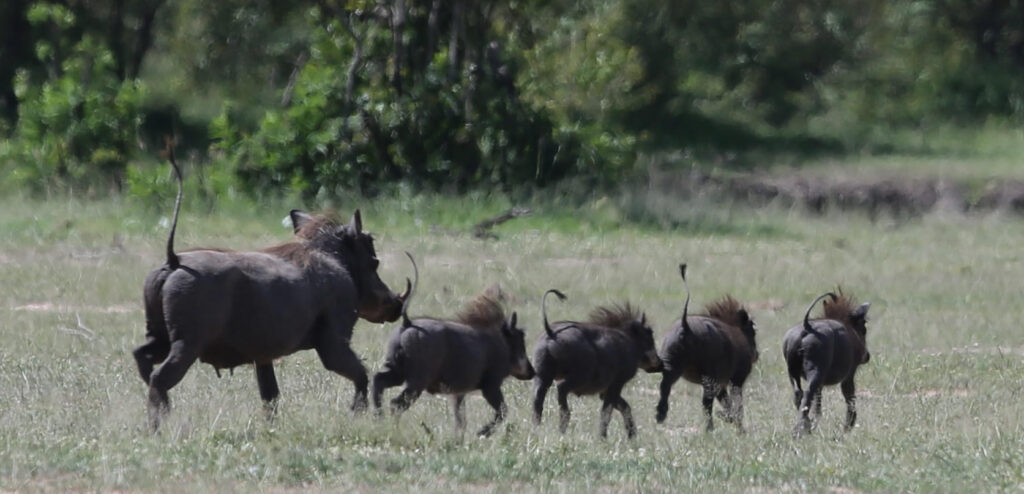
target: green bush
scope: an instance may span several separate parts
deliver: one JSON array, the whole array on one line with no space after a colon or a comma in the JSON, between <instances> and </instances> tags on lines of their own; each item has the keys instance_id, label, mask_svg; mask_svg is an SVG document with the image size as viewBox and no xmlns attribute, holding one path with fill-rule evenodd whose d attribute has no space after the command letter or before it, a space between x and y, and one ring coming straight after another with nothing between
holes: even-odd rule
<instances>
[{"instance_id":1,"label":"green bush","mask_svg":"<svg viewBox=\"0 0 1024 494\"><path fill-rule=\"evenodd\" d=\"M132 153L141 119L140 107L145 93L144 85L135 80L120 81L113 72L114 61L110 52L92 36L86 35L79 41L65 48L56 42L39 41L36 52L42 62L53 68L53 75L40 82L32 80L28 71L19 71L15 81L15 92L19 100L19 118L13 129L12 138L0 148L0 163L12 185L38 191L71 190L95 193L121 190L128 161ZM70 29L74 24L74 17L63 7L38 4L30 11L29 16L34 23L51 23L63 29Z\"/></svg>"},{"instance_id":2,"label":"green bush","mask_svg":"<svg viewBox=\"0 0 1024 494\"><path fill-rule=\"evenodd\" d=\"M590 165L605 166L603 156L581 157L580 139L586 135L565 121L558 127L544 110L523 100L516 89L513 59L498 44L486 42L498 34L487 24L472 25L479 38L464 34L462 55L490 59L486 65L463 59L453 72L447 43L435 43L436 51L429 53L414 50L424 34L408 28L408 67L400 71L401 83L393 81L393 33L372 18L330 16L314 11L318 26L312 32L310 54L295 83L290 107L268 110L257 129L247 130L231 105L213 122L211 132L219 141L217 145L249 190L300 194L307 197L356 190L368 193L404 180L422 187L463 191L471 187L514 187L525 184L545 184L578 170L592 171ZM412 26L427 24L424 10L410 10ZM355 51L361 50L362 63L352 66ZM487 50L486 56L472 50Z\"/></svg>"}]
</instances>

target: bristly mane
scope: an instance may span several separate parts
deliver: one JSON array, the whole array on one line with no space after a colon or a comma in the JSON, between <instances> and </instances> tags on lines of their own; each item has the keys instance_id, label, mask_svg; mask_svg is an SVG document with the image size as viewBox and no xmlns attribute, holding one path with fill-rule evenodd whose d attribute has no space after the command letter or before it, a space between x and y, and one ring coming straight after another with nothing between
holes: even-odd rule
<instances>
[{"instance_id":1,"label":"bristly mane","mask_svg":"<svg viewBox=\"0 0 1024 494\"><path fill-rule=\"evenodd\" d=\"M851 314L857 306L852 294L848 295L844 293L841 287L837 287L836 292L838 296L835 301L824 304L823 309L823 318L835 320L840 322L847 326L852 326Z\"/></svg>"},{"instance_id":2,"label":"bristly mane","mask_svg":"<svg viewBox=\"0 0 1024 494\"><path fill-rule=\"evenodd\" d=\"M505 323L506 319L504 307L499 300L490 293L486 291L477 296L465 305L455 318L456 321L479 330L500 330Z\"/></svg>"},{"instance_id":3,"label":"bristly mane","mask_svg":"<svg viewBox=\"0 0 1024 494\"><path fill-rule=\"evenodd\" d=\"M295 234L299 240L287 242L262 249L260 251L283 259L301 267L307 267L311 260L311 251L308 244L322 234L326 232L331 232L340 225L337 214L333 212L326 213L314 216L313 219L304 224Z\"/></svg>"},{"instance_id":4,"label":"bristly mane","mask_svg":"<svg viewBox=\"0 0 1024 494\"><path fill-rule=\"evenodd\" d=\"M730 295L725 295L720 299L707 305L705 311L707 316L721 321L735 327L742 327L743 322L739 316L739 312L745 309L742 304Z\"/></svg>"},{"instance_id":5,"label":"bristly mane","mask_svg":"<svg viewBox=\"0 0 1024 494\"><path fill-rule=\"evenodd\" d=\"M588 316L588 322L592 324L610 329L622 330L626 330L636 321L642 319L638 309L634 307L628 302L622 304L614 304L610 306L601 306L594 309Z\"/></svg>"},{"instance_id":6,"label":"bristly mane","mask_svg":"<svg viewBox=\"0 0 1024 494\"><path fill-rule=\"evenodd\" d=\"M303 268L308 267L312 258L309 243L322 234L332 232L341 224L336 213L329 211L314 217L300 228L295 234L299 239L263 248L257 251L275 256ZM194 247L180 251L183 252L204 251L204 250L229 253L238 252L234 249L219 247Z\"/></svg>"},{"instance_id":7,"label":"bristly mane","mask_svg":"<svg viewBox=\"0 0 1024 494\"><path fill-rule=\"evenodd\" d=\"M331 231L341 224L337 213L332 211L328 211L321 214L316 215L309 221L304 224L296 233L296 237L303 240L313 240L321 233L327 231Z\"/></svg>"}]
</instances>

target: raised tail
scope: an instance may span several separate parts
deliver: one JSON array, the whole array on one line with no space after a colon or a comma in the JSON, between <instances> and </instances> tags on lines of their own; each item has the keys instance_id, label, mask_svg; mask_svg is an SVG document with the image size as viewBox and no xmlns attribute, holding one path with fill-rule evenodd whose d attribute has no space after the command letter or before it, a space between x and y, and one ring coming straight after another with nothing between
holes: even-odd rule
<instances>
[{"instance_id":1,"label":"raised tail","mask_svg":"<svg viewBox=\"0 0 1024 494\"><path fill-rule=\"evenodd\" d=\"M549 289L544 294L542 298L542 305L543 327L549 339L554 339L555 335L550 326L546 312L546 301L548 294L555 294L559 300L564 301L567 297L563 293L556 289Z\"/></svg>"},{"instance_id":2,"label":"raised tail","mask_svg":"<svg viewBox=\"0 0 1024 494\"><path fill-rule=\"evenodd\" d=\"M409 303L418 284L418 268L412 255L406 251L405 253L410 260L412 264L414 272L414 282L412 282L407 278L406 296L402 305L402 323L404 328L411 327L412 325L411 319L407 316L407 311Z\"/></svg>"},{"instance_id":3,"label":"raised tail","mask_svg":"<svg viewBox=\"0 0 1024 494\"><path fill-rule=\"evenodd\" d=\"M814 306L821 300L827 296L831 298L834 303L837 299L837 295L832 292L827 292L817 297L811 304L810 304L805 313L805 316L803 320L803 328L805 332L814 332L809 322L809 315Z\"/></svg>"},{"instance_id":4,"label":"raised tail","mask_svg":"<svg viewBox=\"0 0 1024 494\"><path fill-rule=\"evenodd\" d=\"M685 276L686 272L687 264L683 263L679 265L681 277L686 291L686 297L682 314L681 322L681 326L684 333L690 332L692 331L687 321L688 313L688 306L691 296L687 281Z\"/></svg>"},{"instance_id":5,"label":"raised tail","mask_svg":"<svg viewBox=\"0 0 1024 494\"><path fill-rule=\"evenodd\" d=\"M165 139L167 153L169 161L172 166L176 176L178 189L171 226L166 247L166 265L172 270L176 269L181 265L178 257L174 251L173 245L183 194L183 179L181 170L176 162L174 154L174 143L170 137Z\"/></svg>"}]
</instances>

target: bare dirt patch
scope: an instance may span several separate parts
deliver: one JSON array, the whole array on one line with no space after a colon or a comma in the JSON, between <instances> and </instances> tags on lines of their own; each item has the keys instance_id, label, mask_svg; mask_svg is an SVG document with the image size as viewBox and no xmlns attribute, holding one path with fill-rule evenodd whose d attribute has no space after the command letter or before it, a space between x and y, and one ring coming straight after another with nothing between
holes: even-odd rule
<instances>
[{"instance_id":1,"label":"bare dirt patch","mask_svg":"<svg viewBox=\"0 0 1024 494\"><path fill-rule=\"evenodd\" d=\"M600 258L596 257L592 258L565 257L563 258L550 258L543 261L546 264L561 267L580 267L595 264L617 264L621 263L623 259L619 258Z\"/></svg>"},{"instance_id":2,"label":"bare dirt patch","mask_svg":"<svg viewBox=\"0 0 1024 494\"><path fill-rule=\"evenodd\" d=\"M1003 356L1011 355L1014 356L1024 356L1024 346L1015 347L1007 346L984 346L975 344L961 347L955 347L947 350L929 349L921 350L921 353L931 356L937 356L961 354L969 354Z\"/></svg>"},{"instance_id":3,"label":"bare dirt patch","mask_svg":"<svg viewBox=\"0 0 1024 494\"><path fill-rule=\"evenodd\" d=\"M57 304L50 302L40 302L38 303L30 303L12 307L9 309L14 311L37 312L70 313L131 313L142 312L142 308L132 305L89 306L91 305L75 306L71 305Z\"/></svg>"},{"instance_id":4,"label":"bare dirt patch","mask_svg":"<svg viewBox=\"0 0 1024 494\"><path fill-rule=\"evenodd\" d=\"M933 398L948 397L965 398L971 396L971 392L967 389L949 389L945 390L939 389L924 389L905 393L893 393L892 395L884 394L876 394L869 390L862 390L857 392L857 397L868 398L886 398L890 397L901 398Z\"/></svg>"},{"instance_id":5,"label":"bare dirt patch","mask_svg":"<svg viewBox=\"0 0 1024 494\"><path fill-rule=\"evenodd\" d=\"M783 175L745 174L720 176L696 172L683 176L661 176L651 179L653 186L677 193L681 192L712 197L725 197L757 206L771 204L801 207L809 211L821 214L831 211L862 211L874 218L879 215L886 214L899 218L913 217L934 211L959 212L1001 212L1024 215L1024 180L993 179L979 185L936 178L884 177L867 179L855 178L808 177L795 173Z\"/></svg>"},{"instance_id":6,"label":"bare dirt patch","mask_svg":"<svg viewBox=\"0 0 1024 494\"><path fill-rule=\"evenodd\" d=\"M763 311L763 310L770 311L777 311L787 307L786 303L779 299L768 299L764 300L757 300L746 302L744 304L748 310Z\"/></svg>"}]
</instances>

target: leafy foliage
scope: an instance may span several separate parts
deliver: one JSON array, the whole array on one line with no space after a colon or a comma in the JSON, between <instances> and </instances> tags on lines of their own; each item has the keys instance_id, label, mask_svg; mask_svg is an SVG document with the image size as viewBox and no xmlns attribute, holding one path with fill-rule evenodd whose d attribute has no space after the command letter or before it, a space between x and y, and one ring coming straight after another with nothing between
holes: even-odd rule
<instances>
[{"instance_id":1,"label":"leafy foliage","mask_svg":"<svg viewBox=\"0 0 1024 494\"><path fill-rule=\"evenodd\" d=\"M308 59L297 76L287 107L268 110L256 130L249 135L231 105L215 120L213 131L246 184L254 190L284 189L309 195L343 189L372 190L376 185L406 180L426 186L462 190L469 187L545 183L559 178L578 165L574 132L556 128L545 114L522 100L515 85L514 68L490 19L516 13L501 6L482 7L466 1L445 7L437 1L430 9L384 10L313 9L309 14L314 20Z\"/></svg>"},{"instance_id":2,"label":"leafy foliage","mask_svg":"<svg viewBox=\"0 0 1024 494\"><path fill-rule=\"evenodd\" d=\"M501 0L490 2L423 0L274 2L270 1L62 0L11 0L0 5L0 135L0 165L10 183L44 189L56 184L88 188L100 181L120 185L128 163L155 159L153 149L166 133L180 135L183 146L253 195L375 193L402 181L416 188L448 190L533 188L571 177L589 184L619 181L647 162L640 156L681 156L693 151L719 156L738 152L884 149L894 132L945 125L971 125L994 118L1016 123L1024 114L1024 4L1019 0L885 2L881 0L760 0L729 2L612 0L576 1Z\"/></svg>"},{"instance_id":3,"label":"leafy foliage","mask_svg":"<svg viewBox=\"0 0 1024 494\"><path fill-rule=\"evenodd\" d=\"M51 67L52 77L34 86L27 71L20 71L15 80L15 93L18 97L20 117L14 130L14 139L0 147L0 161L10 164L10 176L14 184L36 188L86 186L106 183L119 191L141 118L139 110L144 94L144 87L137 79L119 80L114 73L115 59L94 37L87 35L73 44L64 45L61 38L36 43L36 53L40 62ZM28 17L33 24L61 31L73 28L76 22L74 14L61 6L40 4L29 10Z\"/></svg>"}]
</instances>

